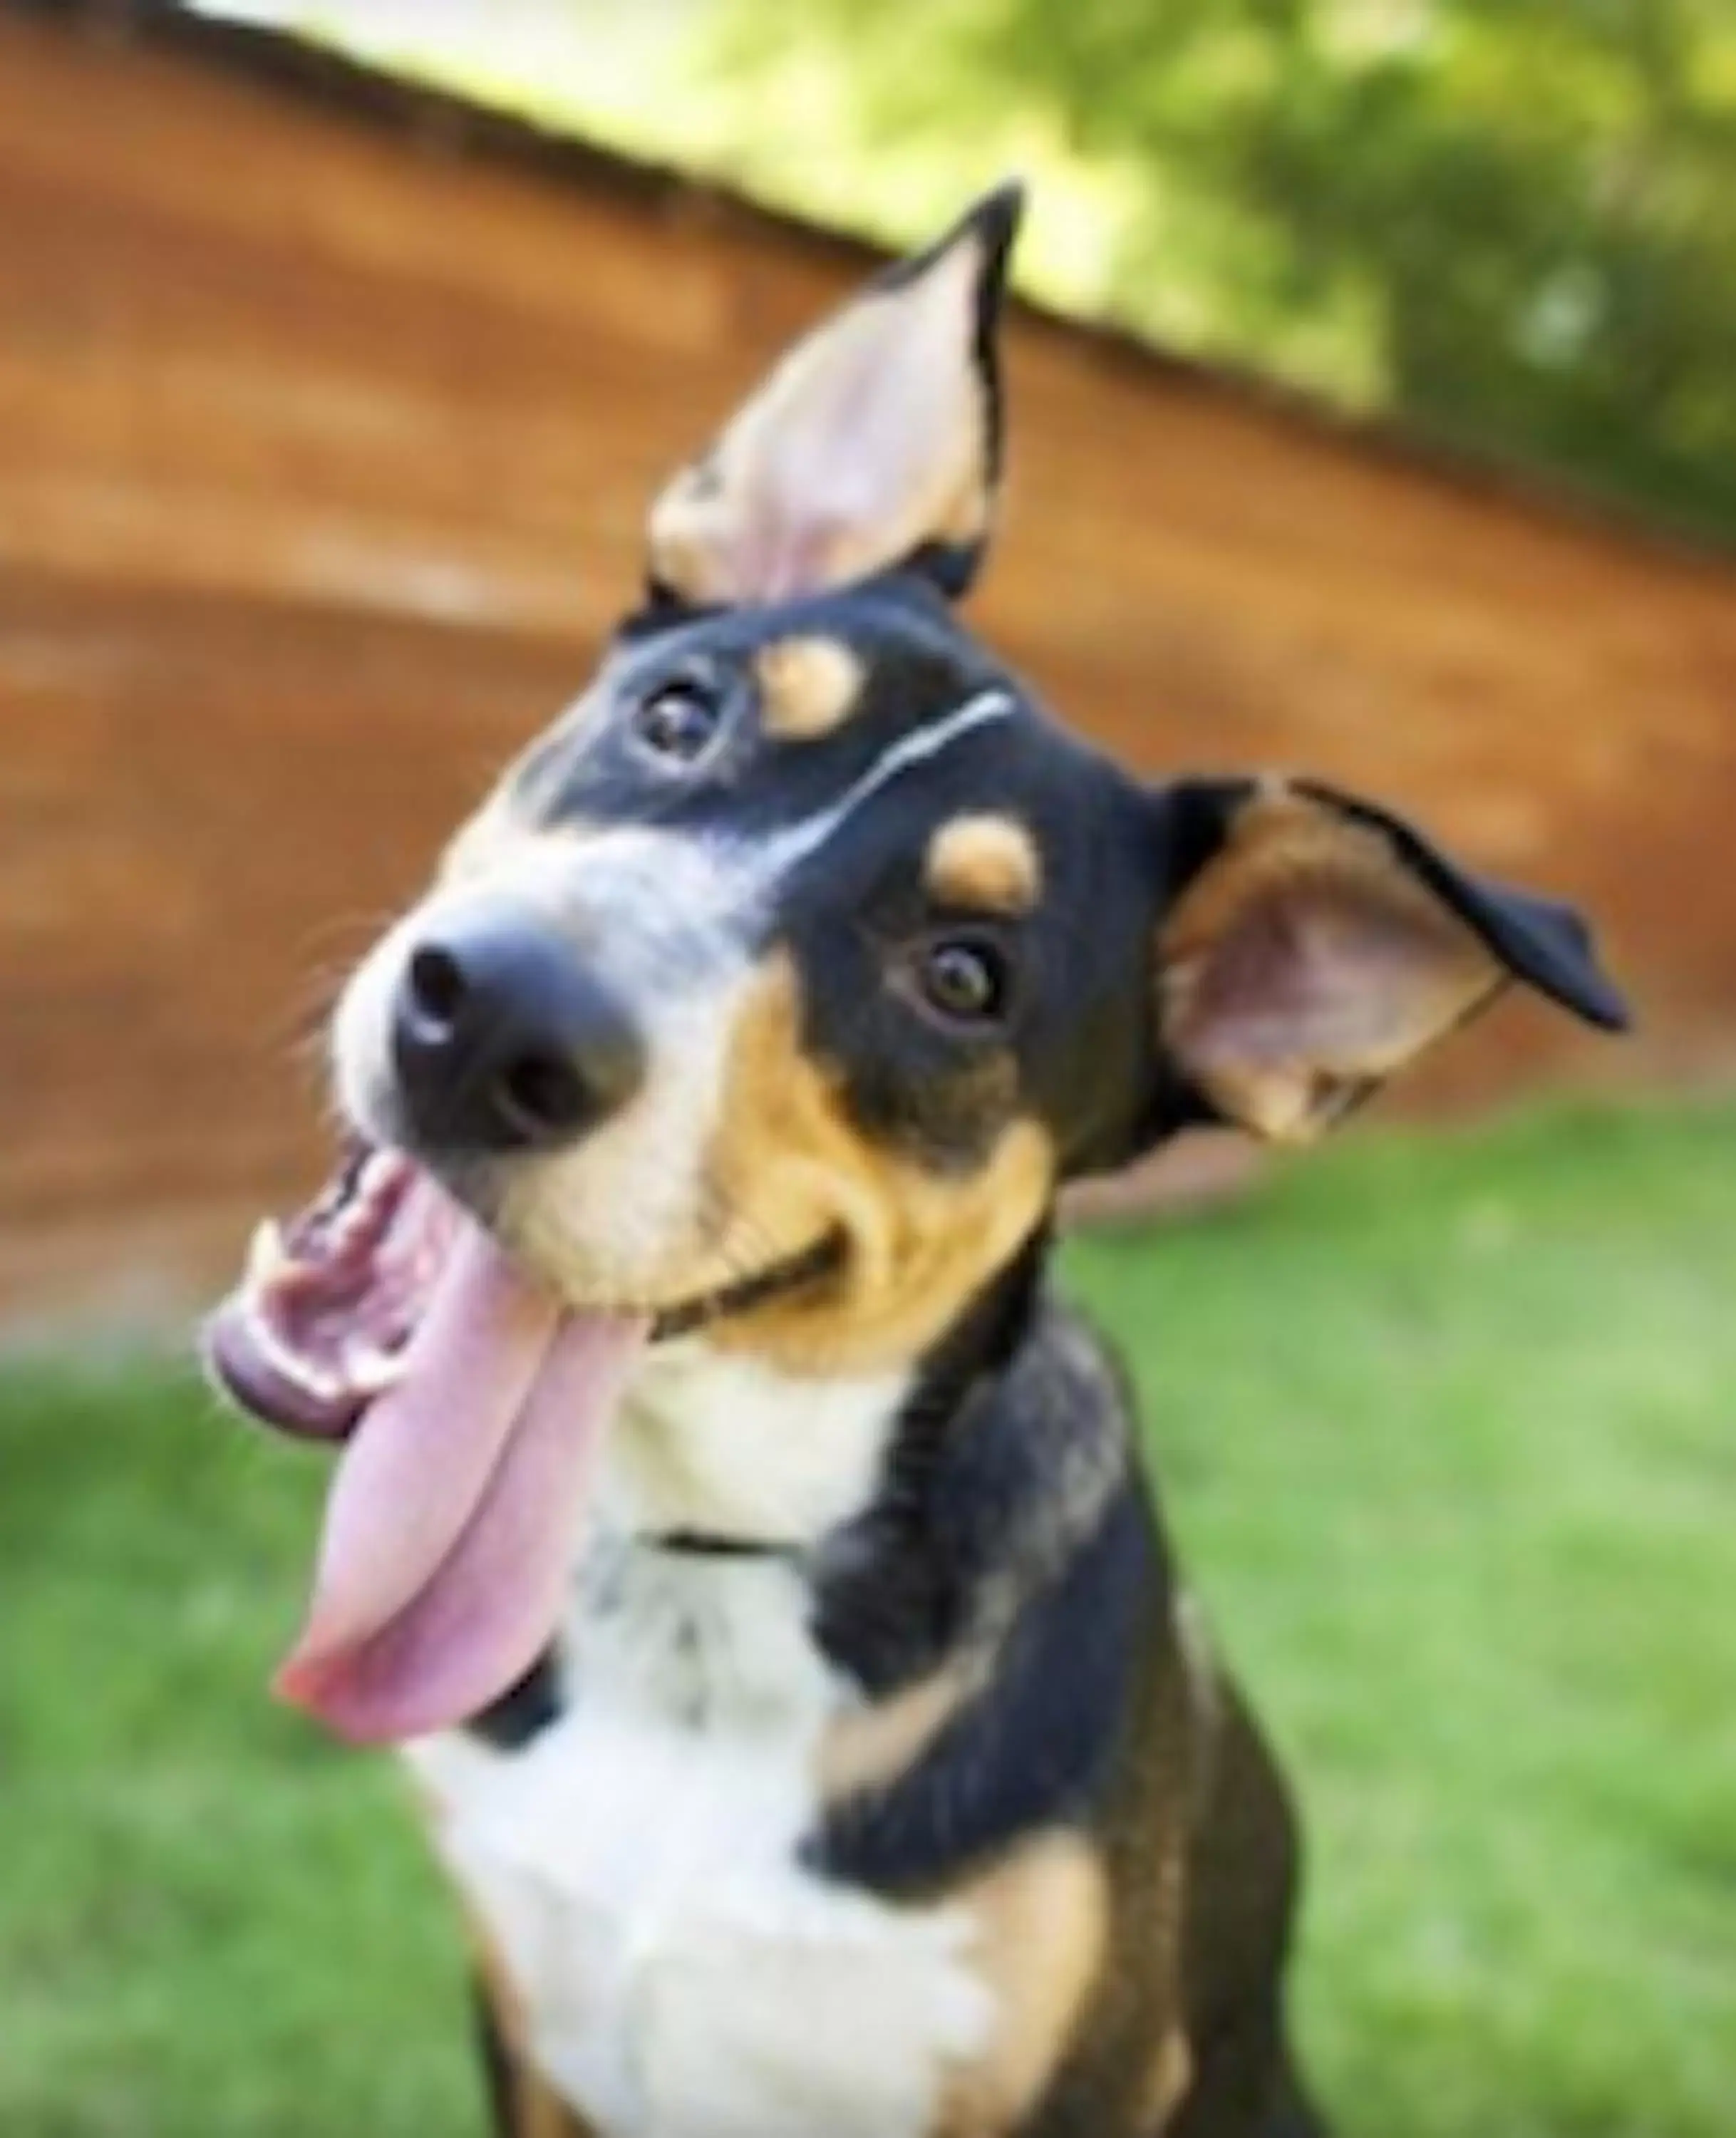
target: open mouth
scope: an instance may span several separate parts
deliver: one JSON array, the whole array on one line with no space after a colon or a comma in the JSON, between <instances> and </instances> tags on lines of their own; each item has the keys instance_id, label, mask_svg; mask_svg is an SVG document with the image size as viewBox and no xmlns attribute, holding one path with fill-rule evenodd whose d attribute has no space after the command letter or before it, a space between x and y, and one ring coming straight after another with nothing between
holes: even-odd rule
<instances>
[{"instance_id":1,"label":"open mouth","mask_svg":"<svg viewBox=\"0 0 1736 2138\"><path fill-rule=\"evenodd\" d=\"M461 1721L498 1696L529 1667L558 1620L599 1447L632 1364L646 1343L752 1307L825 1275L838 1257L830 1241L721 1290L661 1311L572 1307L541 1288L426 1170L402 1153L357 1147L326 1190L286 1228L261 1227L241 1283L207 1324L205 1354L217 1381L241 1407L285 1431L345 1443L329 1495L311 1605L299 1643L278 1676L278 1691L345 1735L365 1742L405 1738Z\"/></svg>"}]
</instances>

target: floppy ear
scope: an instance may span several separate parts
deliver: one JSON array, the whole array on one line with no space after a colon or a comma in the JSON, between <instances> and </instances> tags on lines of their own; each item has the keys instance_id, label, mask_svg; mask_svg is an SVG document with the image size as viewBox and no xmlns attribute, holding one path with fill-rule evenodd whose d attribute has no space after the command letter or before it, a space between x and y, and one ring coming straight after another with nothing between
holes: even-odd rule
<instances>
[{"instance_id":1,"label":"floppy ear","mask_svg":"<svg viewBox=\"0 0 1736 2138\"><path fill-rule=\"evenodd\" d=\"M1187 783L1161 796L1174 864L1158 950L1159 1011L1164 1052L1190 1087L1222 1116L1278 1140L1303 1140L1324 1128L1406 1062L1486 1004L1509 980L1520 980L1592 1023L1617 1030L1627 1023L1625 1004L1598 965L1585 925L1569 908L1462 871L1401 821L1365 803L1314 783L1242 781Z\"/></svg>"},{"instance_id":2,"label":"floppy ear","mask_svg":"<svg viewBox=\"0 0 1736 2138\"><path fill-rule=\"evenodd\" d=\"M1000 394L994 334L1010 249L1022 209L1022 188L1010 184L987 196L929 251L890 271L796 346L702 457L677 476L654 505L649 525L649 569L654 592L695 607L770 601L839 586L896 564L915 562L951 595L967 588L986 545L1000 465Z\"/></svg>"}]
</instances>

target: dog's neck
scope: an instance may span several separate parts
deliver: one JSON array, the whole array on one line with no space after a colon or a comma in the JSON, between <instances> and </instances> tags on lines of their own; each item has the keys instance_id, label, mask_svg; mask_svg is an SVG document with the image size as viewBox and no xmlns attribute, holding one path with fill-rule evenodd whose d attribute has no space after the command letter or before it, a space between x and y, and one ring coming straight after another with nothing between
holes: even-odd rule
<instances>
[{"instance_id":1,"label":"dog's neck","mask_svg":"<svg viewBox=\"0 0 1736 2138\"><path fill-rule=\"evenodd\" d=\"M1044 1280L1047 1241L1039 1234L919 1364L871 1374L799 1377L700 1335L654 1347L626 1398L611 1436L588 1549L560 1641L524 1683L471 1726L490 1744L516 1747L557 1718L575 1686L634 1682L687 1715L768 1714L780 1705L808 1718L894 1696L950 1668L968 1677L1032 1597L1046 1593L1123 1491L1131 1455L1114 1371L1088 1332L1051 1296Z\"/></svg>"},{"instance_id":2,"label":"dog's neck","mask_svg":"<svg viewBox=\"0 0 1736 2138\"><path fill-rule=\"evenodd\" d=\"M804 1550L864 1512L946 1424L972 1383L1002 1363L1032 1311L1046 1257L1046 1235L1039 1235L995 1278L927 1358L865 1372L797 1374L702 1332L652 1346L626 1395L608 1452L598 1511L607 1526L627 1539L690 1539Z\"/></svg>"},{"instance_id":3,"label":"dog's neck","mask_svg":"<svg viewBox=\"0 0 1736 2138\"><path fill-rule=\"evenodd\" d=\"M914 1376L908 1369L832 1377L793 1375L746 1352L724 1349L703 1333L656 1346L648 1351L622 1403L609 1448L597 1511L607 1525L628 1536L650 1539L676 1535L802 1549L857 1513L871 1498Z\"/></svg>"}]
</instances>

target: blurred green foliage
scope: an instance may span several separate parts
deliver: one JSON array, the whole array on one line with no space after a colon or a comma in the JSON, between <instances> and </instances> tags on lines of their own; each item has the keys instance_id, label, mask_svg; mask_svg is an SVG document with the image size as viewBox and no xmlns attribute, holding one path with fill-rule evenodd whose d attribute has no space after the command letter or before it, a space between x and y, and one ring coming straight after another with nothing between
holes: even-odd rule
<instances>
[{"instance_id":1,"label":"blurred green foliage","mask_svg":"<svg viewBox=\"0 0 1736 2138\"><path fill-rule=\"evenodd\" d=\"M1475 453L1532 465L1707 538L1736 540L1736 9L1729 0L925 0L919 7L850 0L724 0L721 71L750 85L846 69L862 139L890 155L968 139L1048 142L1095 180L1109 236L1097 260L1103 307L1168 342L1396 413L1426 436Z\"/></svg>"},{"instance_id":2,"label":"blurred green foliage","mask_svg":"<svg viewBox=\"0 0 1736 2138\"><path fill-rule=\"evenodd\" d=\"M248 11L631 152L726 180L788 208L900 245L924 237L1010 167L1037 181L1018 276L1031 294L1199 357L1281 380L1474 456L1529 468L1703 540L1736 546L1736 0L443 0L440 7L383 9L373 0L245 0Z\"/></svg>"},{"instance_id":3,"label":"blurred green foliage","mask_svg":"<svg viewBox=\"0 0 1736 2138\"><path fill-rule=\"evenodd\" d=\"M1345 2138L1730 2138L1736 2066L1736 1616L1730 1608L1736 1374L1736 1106L1554 1110L1465 1135L1363 1132L1272 1173L1253 1195L1188 1222L1073 1241L1065 1281L1114 1335L1134 1376L1187 1577L1281 1749L1306 1813L1312 1866L1297 1986L1302 2044ZM223 1416L186 1367L100 1363L0 1361L0 2126L6 2138L476 2138L484 2123L464 2002L461 1935L390 1761L351 1754L266 1697L266 1681L299 1622L328 1474L317 1455Z\"/></svg>"}]
</instances>

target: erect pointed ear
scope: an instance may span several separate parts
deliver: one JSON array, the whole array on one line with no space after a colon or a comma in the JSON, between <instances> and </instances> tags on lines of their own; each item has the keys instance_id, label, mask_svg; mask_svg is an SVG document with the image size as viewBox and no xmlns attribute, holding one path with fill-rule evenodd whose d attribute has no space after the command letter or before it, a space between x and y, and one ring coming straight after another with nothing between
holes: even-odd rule
<instances>
[{"instance_id":1,"label":"erect pointed ear","mask_svg":"<svg viewBox=\"0 0 1736 2138\"><path fill-rule=\"evenodd\" d=\"M1159 1014L1164 1054L1189 1087L1223 1117L1279 1140L1303 1140L1323 1128L1412 1057L1487 1003L1509 980L1520 980L1592 1024L1618 1030L1628 1022L1625 1003L1598 964L1585 925L1570 908L1463 871L1403 822L1371 805L1315 783L1270 781L1189 782L1158 797L1173 864L1158 949Z\"/></svg>"},{"instance_id":2,"label":"erect pointed ear","mask_svg":"<svg viewBox=\"0 0 1736 2138\"><path fill-rule=\"evenodd\" d=\"M985 198L929 251L890 270L795 346L703 456L677 476L653 506L649 525L649 569L654 591L697 607L766 602L836 587L892 565L913 561L953 596L968 586L987 542L1001 462L1001 401L995 336L1010 250L1022 210L1022 189L1009 184Z\"/></svg>"}]
</instances>

